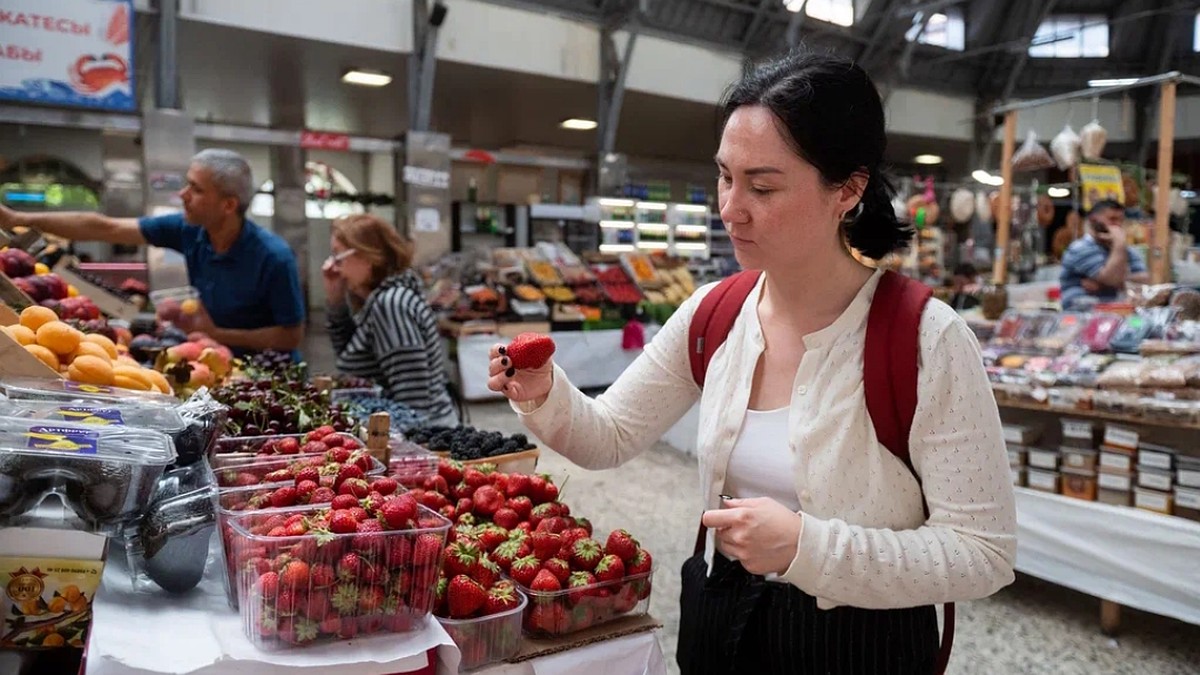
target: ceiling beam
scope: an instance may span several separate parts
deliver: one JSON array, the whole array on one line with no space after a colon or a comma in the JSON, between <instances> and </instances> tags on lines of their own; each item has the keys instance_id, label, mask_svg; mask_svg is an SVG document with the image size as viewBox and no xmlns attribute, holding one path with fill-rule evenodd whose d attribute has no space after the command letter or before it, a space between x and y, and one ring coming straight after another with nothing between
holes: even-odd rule
<instances>
[{"instance_id":1,"label":"ceiling beam","mask_svg":"<svg viewBox=\"0 0 1200 675\"><path fill-rule=\"evenodd\" d=\"M1027 31L1027 39L1025 47L1016 54L1016 61L1009 72L1008 78L1000 96L1000 100L1005 101L1011 98L1021 74L1028 60L1028 49L1034 38L1038 29L1046 20L1055 7L1057 0L1046 0L1037 14L1037 19L1032 28Z\"/></svg>"},{"instance_id":2,"label":"ceiling beam","mask_svg":"<svg viewBox=\"0 0 1200 675\"><path fill-rule=\"evenodd\" d=\"M752 42L761 26L766 18L768 10L773 4L777 4L780 0L760 0L757 10L742 38L742 47L743 51L749 50Z\"/></svg>"},{"instance_id":3,"label":"ceiling beam","mask_svg":"<svg viewBox=\"0 0 1200 675\"><path fill-rule=\"evenodd\" d=\"M873 0L871 8L880 7L875 11L868 10L868 15L863 17L865 19L872 15L877 16L877 20L868 43L861 47L857 61L865 68L870 65L871 59L881 46L881 44L888 32L894 26L893 22L888 20L888 14L897 0Z\"/></svg>"}]
</instances>

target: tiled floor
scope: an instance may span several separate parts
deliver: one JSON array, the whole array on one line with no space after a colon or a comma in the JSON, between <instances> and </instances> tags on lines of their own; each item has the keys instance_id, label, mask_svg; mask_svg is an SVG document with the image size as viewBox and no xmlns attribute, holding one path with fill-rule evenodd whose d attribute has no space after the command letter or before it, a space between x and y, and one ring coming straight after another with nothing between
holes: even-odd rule
<instances>
[{"instance_id":1,"label":"tiled floor","mask_svg":"<svg viewBox=\"0 0 1200 675\"><path fill-rule=\"evenodd\" d=\"M1090 597L1021 575L1016 583L989 599L959 605L952 673L1085 675L1127 673L1131 675L1200 673L1200 627L1132 610L1125 610L1122 636L1114 640L1099 633L1099 602ZM611 471L594 472L579 468L552 451L544 451L538 467L566 484L562 495L575 512L587 515L601 533L621 526L629 530L655 554L657 572L650 612L662 621L661 644L673 672L678 623L679 570L692 548L700 509L696 462L661 442L627 464ZM471 405L472 425L512 433L522 429L516 415L503 403ZM313 330L305 351L315 372L329 371L331 362L328 344L319 328Z\"/></svg>"}]
</instances>

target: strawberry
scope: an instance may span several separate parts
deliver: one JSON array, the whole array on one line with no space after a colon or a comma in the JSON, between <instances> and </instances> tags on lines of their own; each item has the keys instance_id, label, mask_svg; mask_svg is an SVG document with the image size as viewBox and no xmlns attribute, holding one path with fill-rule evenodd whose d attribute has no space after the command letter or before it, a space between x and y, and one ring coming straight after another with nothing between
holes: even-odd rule
<instances>
[{"instance_id":1,"label":"strawberry","mask_svg":"<svg viewBox=\"0 0 1200 675\"><path fill-rule=\"evenodd\" d=\"M299 605L299 599L296 591L290 588L282 588L275 597L275 607L277 614L284 616L290 616L297 612Z\"/></svg>"},{"instance_id":2,"label":"strawberry","mask_svg":"<svg viewBox=\"0 0 1200 675\"><path fill-rule=\"evenodd\" d=\"M361 613L368 615L377 612L384 602L384 595L381 589L375 586L367 586L360 588L358 595L358 608Z\"/></svg>"},{"instance_id":3,"label":"strawberry","mask_svg":"<svg viewBox=\"0 0 1200 675\"><path fill-rule=\"evenodd\" d=\"M354 518L358 522L362 522L369 519L370 516L366 509L356 505L347 510Z\"/></svg>"},{"instance_id":4,"label":"strawberry","mask_svg":"<svg viewBox=\"0 0 1200 675\"><path fill-rule=\"evenodd\" d=\"M295 482L297 486L304 481L310 481L314 483L319 483L320 477L320 473L316 467L310 467L301 468L295 475Z\"/></svg>"},{"instance_id":5,"label":"strawberry","mask_svg":"<svg viewBox=\"0 0 1200 675\"><path fill-rule=\"evenodd\" d=\"M555 556L562 545L561 537L557 534L539 531L534 533L530 539L535 555L542 560L546 560Z\"/></svg>"},{"instance_id":6,"label":"strawberry","mask_svg":"<svg viewBox=\"0 0 1200 675\"><path fill-rule=\"evenodd\" d=\"M462 514L470 513L474 507L473 499L469 497L463 497L465 498L458 499L455 505L456 513L461 515Z\"/></svg>"},{"instance_id":7,"label":"strawberry","mask_svg":"<svg viewBox=\"0 0 1200 675\"><path fill-rule=\"evenodd\" d=\"M444 567L447 577L453 577L459 575L470 575L477 564L481 555L480 549L472 544L457 542L449 545L445 550Z\"/></svg>"},{"instance_id":8,"label":"strawberry","mask_svg":"<svg viewBox=\"0 0 1200 675\"><path fill-rule=\"evenodd\" d=\"M573 632L587 629L596 623L597 619L596 612L594 608L588 605L582 605L573 608L570 613L566 616L566 620L569 627L568 630Z\"/></svg>"},{"instance_id":9,"label":"strawberry","mask_svg":"<svg viewBox=\"0 0 1200 675\"><path fill-rule=\"evenodd\" d=\"M557 635L566 631L568 627L565 608L559 603L551 602L535 606L526 619L526 628L535 634Z\"/></svg>"},{"instance_id":10,"label":"strawberry","mask_svg":"<svg viewBox=\"0 0 1200 675\"><path fill-rule=\"evenodd\" d=\"M359 578L363 564L361 557L356 553L350 552L343 555L338 561L336 565L336 573L339 578L346 581L353 581Z\"/></svg>"},{"instance_id":11,"label":"strawberry","mask_svg":"<svg viewBox=\"0 0 1200 675\"><path fill-rule=\"evenodd\" d=\"M360 576L361 582L369 585L382 586L386 585L389 579L389 574L384 564L364 564Z\"/></svg>"},{"instance_id":12,"label":"strawberry","mask_svg":"<svg viewBox=\"0 0 1200 675\"><path fill-rule=\"evenodd\" d=\"M302 609L304 615L311 619L320 620L324 618L329 611L330 605L329 594L323 590L318 590L310 593Z\"/></svg>"},{"instance_id":13,"label":"strawberry","mask_svg":"<svg viewBox=\"0 0 1200 675\"><path fill-rule=\"evenodd\" d=\"M345 494L339 494L332 499L331 507L334 509L348 509L359 506L358 500L352 495Z\"/></svg>"},{"instance_id":14,"label":"strawberry","mask_svg":"<svg viewBox=\"0 0 1200 675\"><path fill-rule=\"evenodd\" d=\"M612 554L605 554L596 565L594 573L598 581L603 582L616 581L625 577L625 564L619 556Z\"/></svg>"},{"instance_id":15,"label":"strawberry","mask_svg":"<svg viewBox=\"0 0 1200 675\"><path fill-rule=\"evenodd\" d=\"M516 527L520 521L520 517L515 510L505 507L496 511L493 516L493 522L500 527L509 530Z\"/></svg>"},{"instance_id":16,"label":"strawberry","mask_svg":"<svg viewBox=\"0 0 1200 675\"><path fill-rule=\"evenodd\" d=\"M419 568L435 564L442 552L442 538L438 535L430 533L424 533L418 536L413 546L413 565Z\"/></svg>"},{"instance_id":17,"label":"strawberry","mask_svg":"<svg viewBox=\"0 0 1200 675\"><path fill-rule=\"evenodd\" d=\"M558 534L565 532L570 527L570 520L559 516L552 516L539 522L534 531L548 532Z\"/></svg>"},{"instance_id":18,"label":"strawberry","mask_svg":"<svg viewBox=\"0 0 1200 675\"><path fill-rule=\"evenodd\" d=\"M596 585L597 579L590 572L572 572L566 584L567 588L572 591L568 594L568 602L573 606L578 605L590 592L590 587Z\"/></svg>"},{"instance_id":19,"label":"strawberry","mask_svg":"<svg viewBox=\"0 0 1200 675\"><path fill-rule=\"evenodd\" d=\"M331 512L329 528L332 533L339 534L347 534L356 532L358 523L352 512L348 509L338 509Z\"/></svg>"},{"instance_id":20,"label":"strawberry","mask_svg":"<svg viewBox=\"0 0 1200 675\"><path fill-rule=\"evenodd\" d=\"M541 522L548 518L555 517L555 510L553 506L547 503L540 503L533 508L528 519L533 528L536 529Z\"/></svg>"},{"instance_id":21,"label":"strawberry","mask_svg":"<svg viewBox=\"0 0 1200 675\"><path fill-rule=\"evenodd\" d=\"M349 436L341 436L342 440L342 447L352 450L356 450L363 447L362 443L358 440Z\"/></svg>"},{"instance_id":22,"label":"strawberry","mask_svg":"<svg viewBox=\"0 0 1200 675\"><path fill-rule=\"evenodd\" d=\"M309 504L330 504L337 496L331 487L317 487L312 493L309 498Z\"/></svg>"},{"instance_id":23,"label":"strawberry","mask_svg":"<svg viewBox=\"0 0 1200 675\"><path fill-rule=\"evenodd\" d=\"M288 630L280 629L279 634L279 638L285 642L298 645L308 644L315 640L318 634L318 624L308 619L293 620Z\"/></svg>"},{"instance_id":24,"label":"strawberry","mask_svg":"<svg viewBox=\"0 0 1200 675\"><path fill-rule=\"evenodd\" d=\"M473 496L476 486L472 486L463 481L451 487L449 497L450 497L456 500L469 499Z\"/></svg>"},{"instance_id":25,"label":"strawberry","mask_svg":"<svg viewBox=\"0 0 1200 675\"><path fill-rule=\"evenodd\" d=\"M540 562L535 556L526 556L517 559L512 562L509 569L509 575L514 581L522 586L529 588L533 582L540 570Z\"/></svg>"},{"instance_id":26,"label":"strawberry","mask_svg":"<svg viewBox=\"0 0 1200 675\"><path fill-rule=\"evenodd\" d=\"M307 586L310 575L310 567L308 563L298 560L291 560L284 565L279 574L279 581L282 587L287 588L297 588Z\"/></svg>"},{"instance_id":27,"label":"strawberry","mask_svg":"<svg viewBox=\"0 0 1200 675\"><path fill-rule=\"evenodd\" d=\"M457 513L455 507L451 505L447 504L436 511L441 515L451 521L455 520Z\"/></svg>"},{"instance_id":28,"label":"strawberry","mask_svg":"<svg viewBox=\"0 0 1200 675\"><path fill-rule=\"evenodd\" d=\"M516 512L520 521L525 521L529 519L534 506L530 497L523 495L511 498L506 502L506 506Z\"/></svg>"},{"instance_id":29,"label":"strawberry","mask_svg":"<svg viewBox=\"0 0 1200 675\"><path fill-rule=\"evenodd\" d=\"M393 569L404 569L407 573L407 568L412 565L413 557L413 539L406 536L399 537L389 537L388 545L384 561L384 564Z\"/></svg>"},{"instance_id":30,"label":"strawberry","mask_svg":"<svg viewBox=\"0 0 1200 675\"><path fill-rule=\"evenodd\" d=\"M418 513L418 506L416 500L406 494L390 498L384 502L379 511L380 516L389 529L396 530L410 528Z\"/></svg>"},{"instance_id":31,"label":"strawberry","mask_svg":"<svg viewBox=\"0 0 1200 675\"><path fill-rule=\"evenodd\" d=\"M318 629L321 633L331 635L336 635L341 631L342 625L342 618L334 612L323 617L318 625Z\"/></svg>"},{"instance_id":32,"label":"strawberry","mask_svg":"<svg viewBox=\"0 0 1200 675\"><path fill-rule=\"evenodd\" d=\"M559 497L559 487L554 484L548 477L539 497L542 502L556 502Z\"/></svg>"},{"instance_id":33,"label":"strawberry","mask_svg":"<svg viewBox=\"0 0 1200 675\"><path fill-rule=\"evenodd\" d=\"M501 501L502 503L506 498L508 475L498 472L489 475L492 486L500 493Z\"/></svg>"},{"instance_id":34,"label":"strawberry","mask_svg":"<svg viewBox=\"0 0 1200 675\"><path fill-rule=\"evenodd\" d=\"M530 477L530 486L529 495L534 504L540 504L549 500L543 499L547 482L547 478L542 475L534 475Z\"/></svg>"},{"instance_id":35,"label":"strawberry","mask_svg":"<svg viewBox=\"0 0 1200 675\"><path fill-rule=\"evenodd\" d=\"M287 536L287 529L281 526L280 527L276 527L267 532L267 536L272 537L283 537Z\"/></svg>"},{"instance_id":36,"label":"strawberry","mask_svg":"<svg viewBox=\"0 0 1200 675\"><path fill-rule=\"evenodd\" d=\"M318 564L312 567L310 574L310 580L313 587L320 589L326 588L333 585L337 578L333 567L327 564Z\"/></svg>"},{"instance_id":37,"label":"strawberry","mask_svg":"<svg viewBox=\"0 0 1200 675\"><path fill-rule=\"evenodd\" d=\"M339 487L346 481L353 478L360 479L365 475L362 469L353 464L346 464L339 469L335 480L335 487Z\"/></svg>"},{"instance_id":38,"label":"strawberry","mask_svg":"<svg viewBox=\"0 0 1200 675\"><path fill-rule=\"evenodd\" d=\"M291 523L285 527L285 536L293 537L296 536L302 536L308 533L309 529L308 525L303 521Z\"/></svg>"},{"instance_id":39,"label":"strawberry","mask_svg":"<svg viewBox=\"0 0 1200 675\"><path fill-rule=\"evenodd\" d=\"M653 564L652 558L647 550L639 548L637 552L629 562L626 569L628 575L631 576L646 574L651 572Z\"/></svg>"},{"instance_id":40,"label":"strawberry","mask_svg":"<svg viewBox=\"0 0 1200 675\"><path fill-rule=\"evenodd\" d=\"M498 465L494 462L483 462L475 465L475 467L478 471L489 477L489 481L491 480L490 476L498 471Z\"/></svg>"},{"instance_id":41,"label":"strawberry","mask_svg":"<svg viewBox=\"0 0 1200 675\"><path fill-rule=\"evenodd\" d=\"M337 432L334 427L329 425L324 425L307 433L304 438L306 442L309 441L320 441Z\"/></svg>"},{"instance_id":42,"label":"strawberry","mask_svg":"<svg viewBox=\"0 0 1200 675\"><path fill-rule=\"evenodd\" d=\"M445 458L440 458L437 471L440 476L444 478L448 485L455 485L463 480L463 463Z\"/></svg>"},{"instance_id":43,"label":"strawberry","mask_svg":"<svg viewBox=\"0 0 1200 675\"><path fill-rule=\"evenodd\" d=\"M464 481L468 487L477 489L482 486L490 484L486 474L475 467L469 467L464 472Z\"/></svg>"},{"instance_id":44,"label":"strawberry","mask_svg":"<svg viewBox=\"0 0 1200 675\"><path fill-rule=\"evenodd\" d=\"M514 586L511 582L501 581L491 588L487 593L483 610L484 615L498 614L515 609L521 603Z\"/></svg>"},{"instance_id":45,"label":"strawberry","mask_svg":"<svg viewBox=\"0 0 1200 675\"><path fill-rule=\"evenodd\" d=\"M256 583L256 591L260 598L272 599L277 595L279 588L279 577L277 573L273 572L267 572L260 575Z\"/></svg>"},{"instance_id":46,"label":"strawberry","mask_svg":"<svg viewBox=\"0 0 1200 675\"><path fill-rule=\"evenodd\" d=\"M550 337L536 333L523 333L516 336L509 344L506 350L506 354L515 369L534 369L543 367L555 352L555 344Z\"/></svg>"},{"instance_id":47,"label":"strawberry","mask_svg":"<svg viewBox=\"0 0 1200 675\"><path fill-rule=\"evenodd\" d=\"M343 447L345 438L344 437L336 434L331 434L320 439L320 441L326 444L330 448Z\"/></svg>"},{"instance_id":48,"label":"strawberry","mask_svg":"<svg viewBox=\"0 0 1200 675\"><path fill-rule=\"evenodd\" d=\"M293 481L293 477L291 473L288 469L279 469L268 473L263 476L263 483L288 482Z\"/></svg>"},{"instance_id":49,"label":"strawberry","mask_svg":"<svg viewBox=\"0 0 1200 675\"><path fill-rule=\"evenodd\" d=\"M330 597L330 603L336 612L342 615L352 615L357 612L359 595L359 584L355 581L349 581L344 583L340 583L335 586L333 592Z\"/></svg>"},{"instance_id":50,"label":"strawberry","mask_svg":"<svg viewBox=\"0 0 1200 675\"><path fill-rule=\"evenodd\" d=\"M449 493L449 485L445 478L439 474L427 477L422 484L423 489L445 495Z\"/></svg>"},{"instance_id":51,"label":"strawberry","mask_svg":"<svg viewBox=\"0 0 1200 675\"><path fill-rule=\"evenodd\" d=\"M370 485L363 478L348 478L337 487L338 494L350 495L358 499L363 499L370 493ZM357 467L343 467L346 468L352 468L357 471Z\"/></svg>"},{"instance_id":52,"label":"strawberry","mask_svg":"<svg viewBox=\"0 0 1200 675\"><path fill-rule=\"evenodd\" d=\"M299 442L296 438L289 437L279 439L275 446L275 452L282 455L291 455L298 454L300 450L300 446Z\"/></svg>"},{"instance_id":53,"label":"strawberry","mask_svg":"<svg viewBox=\"0 0 1200 675\"><path fill-rule=\"evenodd\" d=\"M549 558L543 565L543 569L551 572L562 584L566 584L571 574L571 568L565 560L558 558Z\"/></svg>"},{"instance_id":54,"label":"strawberry","mask_svg":"<svg viewBox=\"0 0 1200 675\"><path fill-rule=\"evenodd\" d=\"M490 553L490 557L503 572L507 573L512 563L518 556L521 544L510 539L499 545Z\"/></svg>"},{"instance_id":55,"label":"strawberry","mask_svg":"<svg viewBox=\"0 0 1200 675\"><path fill-rule=\"evenodd\" d=\"M630 533L623 529L618 529L610 533L604 548L606 554L614 555L623 562L631 561L636 555L639 548L639 543Z\"/></svg>"},{"instance_id":56,"label":"strawberry","mask_svg":"<svg viewBox=\"0 0 1200 675\"><path fill-rule=\"evenodd\" d=\"M453 577L450 581L447 588L447 602L451 618L465 618L469 617L482 608L486 601L486 593L484 589L478 582L466 575L460 574Z\"/></svg>"},{"instance_id":57,"label":"strawberry","mask_svg":"<svg viewBox=\"0 0 1200 675\"><path fill-rule=\"evenodd\" d=\"M434 613L443 616L447 613L445 609L446 597L446 593L448 589L448 581L444 575L439 576L435 590L435 609Z\"/></svg>"},{"instance_id":58,"label":"strawberry","mask_svg":"<svg viewBox=\"0 0 1200 675\"><path fill-rule=\"evenodd\" d=\"M349 461L353 454L350 448L343 447L330 449L322 443L313 443L313 445L319 445L324 448L323 452L326 452L326 459L331 462L337 464L344 464Z\"/></svg>"},{"instance_id":59,"label":"strawberry","mask_svg":"<svg viewBox=\"0 0 1200 675\"><path fill-rule=\"evenodd\" d=\"M512 498L520 496L528 496L531 491L531 480L529 475L514 473L508 476L505 492L507 497Z\"/></svg>"},{"instance_id":60,"label":"strawberry","mask_svg":"<svg viewBox=\"0 0 1200 675\"><path fill-rule=\"evenodd\" d=\"M616 613L623 614L632 611L640 600L637 583L627 583L613 596L613 608Z\"/></svg>"},{"instance_id":61,"label":"strawberry","mask_svg":"<svg viewBox=\"0 0 1200 675\"><path fill-rule=\"evenodd\" d=\"M573 527L565 530L560 535L565 546L566 545L573 545L577 540L588 538L590 535L585 529L577 527Z\"/></svg>"},{"instance_id":62,"label":"strawberry","mask_svg":"<svg viewBox=\"0 0 1200 675\"><path fill-rule=\"evenodd\" d=\"M398 482L394 478L386 477L375 479L375 481L371 484L373 489L386 497L392 495L398 490L399 486Z\"/></svg>"},{"instance_id":63,"label":"strawberry","mask_svg":"<svg viewBox=\"0 0 1200 675\"><path fill-rule=\"evenodd\" d=\"M386 499L381 494L374 490L372 485L372 489L364 499L360 500L360 506L365 509L368 513L378 516L380 509Z\"/></svg>"},{"instance_id":64,"label":"strawberry","mask_svg":"<svg viewBox=\"0 0 1200 675\"><path fill-rule=\"evenodd\" d=\"M494 523L480 527L476 534L484 551L491 552L501 544L508 540L508 531Z\"/></svg>"},{"instance_id":65,"label":"strawberry","mask_svg":"<svg viewBox=\"0 0 1200 675\"><path fill-rule=\"evenodd\" d=\"M237 487L246 487L259 484L260 480L255 474L247 472L236 473L230 480L224 474L222 484L231 483Z\"/></svg>"},{"instance_id":66,"label":"strawberry","mask_svg":"<svg viewBox=\"0 0 1200 675\"><path fill-rule=\"evenodd\" d=\"M596 567L602 555L602 550L598 542L592 539L589 538L576 541L572 549L572 557L571 561L573 568L585 571L593 571Z\"/></svg>"},{"instance_id":67,"label":"strawberry","mask_svg":"<svg viewBox=\"0 0 1200 675\"><path fill-rule=\"evenodd\" d=\"M480 583L486 589L492 587L500 577L501 571L497 564L492 561L486 556L482 556L477 563L473 572L470 576Z\"/></svg>"},{"instance_id":68,"label":"strawberry","mask_svg":"<svg viewBox=\"0 0 1200 675\"><path fill-rule=\"evenodd\" d=\"M374 613L358 617L359 630L361 633L369 635L383 630L385 623L384 617Z\"/></svg>"},{"instance_id":69,"label":"strawberry","mask_svg":"<svg viewBox=\"0 0 1200 675\"><path fill-rule=\"evenodd\" d=\"M531 590L541 592L552 592L562 590L562 584L556 576L549 570L543 569L538 572L530 586Z\"/></svg>"},{"instance_id":70,"label":"strawberry","mask_svg":"<svg viewBox=\"0 0 1200 675\"><path fill-rule=\"evenodd\" d=\"M311 497L319 487L317 482L313 481L302 481L295 486L297 503L303 504L307 504L311 502Z\"/></svg>"},{"instance_id":71,"label":"strawberry","mask_svg":"<svg viewBox=\"0 0 1200 675\"><path fill-rule=\"evenodd\" d=\"M352 539L352 548L359 553L370 556L381 554L387 538L382 535L383 527L377 519L368 519L358 522L357 529L358 534Z\"/></svg>"},{"instance_id":72,"label":"strawberry","mask_svg":"<svg viewBox=\"0 0 1200 675\"><path fill-rule=\"evenodd\" d=\"M496 513L503 505L505 500L503 494L492 485L484 485L477 488L472 497L474 509L474 512L485 517L490 517Z\"/></svg>"},{"instance_id":73,"label":"strawberry","mask_svg":"<svg viewBox=\"0 0 1200 675\"><path fill-rule=\"evenodd\" d=\"M576 527L586 530L587 536L591 537L593 534L593 527L590 521L586 518L577 518L579 517L573 519Z\"/></svg>"}]
</instances>

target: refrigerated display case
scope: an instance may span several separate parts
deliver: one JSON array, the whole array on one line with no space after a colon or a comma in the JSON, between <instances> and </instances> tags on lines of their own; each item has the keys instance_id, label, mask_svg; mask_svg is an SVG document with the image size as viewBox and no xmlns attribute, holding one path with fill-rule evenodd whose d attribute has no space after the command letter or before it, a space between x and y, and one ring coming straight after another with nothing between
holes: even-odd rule
<instances>
[{"instance_id":1,"label":"refrigerated display case","mask_svg":"<svg viewBox=\"0 0 1200 675\"><path fill-rule=\"evenodd\" d=\"M668 220L671 225L672 254L680 258L707 260L712 254L712 234L710 221L711 217L709 207L704 204L671 204L668 213Z\"/></svg>"},{"instance_id":2,"label":"refrigerated display case","mask_svg":"<svg viewBox=\"0 0 1200 675\"><path fill-rule=\"evenodd\" d=\"M552 204L535 204L527 207L531 245L541 242L563 243L572 251L578 254L597 250L600 243L600 232L596 222L589 221L586 215L585 207L578 205Z\"/></svg>"},{"instance_id":3,"label":"refrigerated display case","mask_svg":"<svg viewBox=\"0 0 1200 675\"><path fill-rule=\"evenodd\" d=\"M458 252L477 250L488 252L495 248L506 247L525 247L530 246L528 209L511 204L482 204L467 202L453 202L452 207L452 250Z\"/></svg>"}]
</instances>

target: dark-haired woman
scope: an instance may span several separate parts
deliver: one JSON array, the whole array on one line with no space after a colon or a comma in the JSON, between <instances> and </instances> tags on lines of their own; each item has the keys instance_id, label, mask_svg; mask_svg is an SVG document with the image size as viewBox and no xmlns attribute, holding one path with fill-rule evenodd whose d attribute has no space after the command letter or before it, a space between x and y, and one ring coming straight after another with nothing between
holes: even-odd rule
<instances>
[{"instance_id":1,"label":"dark-haired woman","mask_svg":"<svg viewBox=\"0 0 1200 675\"><path fill-rule=\"evenodd\" d=\"M1000 421L974 338L966 324L945 303L929 302L920 317L916 414L908 440L912 470L881 444L866 407L863 378L863 353L868 312L882 273L858 263L849 248L875 260L904 247L912 235L896 221L883 165L886 142L884 113L878 92L865 72L850 61L828 55L796 54L760 66L732 88L723 105L724 125L716 158L720 212L743 268L763 270L723 345L714 352L702 391L693 381L688 354L688 325L710 287L702 288L678 311L637 360L605 394L593 400L580 393L554 365L515 372L497 347L493 352L491 388L506 394L525 423L543 441L581 466L597 469L619 465L649 447L699 399L699 453L707 551L685 563L678 661L683 673L931 673L938 657L938 633L933 605L988 596L1013 580L1015 512Z\"/></svg>"}]
</instances>

